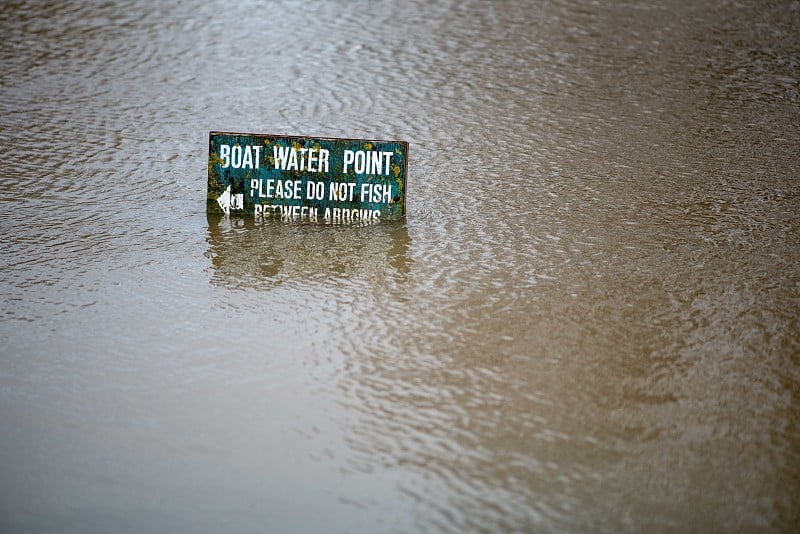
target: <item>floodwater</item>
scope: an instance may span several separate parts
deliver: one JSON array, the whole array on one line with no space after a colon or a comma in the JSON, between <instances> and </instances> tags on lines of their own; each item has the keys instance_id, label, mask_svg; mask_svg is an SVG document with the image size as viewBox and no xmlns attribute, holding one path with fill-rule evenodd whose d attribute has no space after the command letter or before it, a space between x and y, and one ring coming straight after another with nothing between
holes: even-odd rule
<instances>
[{"instance_id":1,"label":"floodwater","mask_svg":"<svg viewBox=\"0 0 800 534\"><path fill-rule=\"evenodd\" d=\"M797 0L444 2L148 2L5 2L0 6L0 242L0 529L6 532L333 532L796 531L800 523L800 4ZM205 206L208 136L210 130L401 140L410 142L407 221L354 227L206 216Z\"/></svg>"}]
</instances>

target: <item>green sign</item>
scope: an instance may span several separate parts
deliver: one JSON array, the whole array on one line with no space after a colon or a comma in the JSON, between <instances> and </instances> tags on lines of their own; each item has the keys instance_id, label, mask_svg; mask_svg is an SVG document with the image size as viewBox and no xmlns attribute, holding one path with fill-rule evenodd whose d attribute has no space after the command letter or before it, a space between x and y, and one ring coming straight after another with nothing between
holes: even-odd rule
<instances>
[{"instance_id":1,"label":"green sign","mask_svg":"<svg viewBox=\"0 0 800 534\"><path fill-rule=\"evenodd\" d=\"M405 215L405 201L408 143L399 141L385 141L304 137L237 133L211 132L209 138L207 212L212 213L237 214L328 222L372 222L402 219Z\"/></svg>"}]
</instances>

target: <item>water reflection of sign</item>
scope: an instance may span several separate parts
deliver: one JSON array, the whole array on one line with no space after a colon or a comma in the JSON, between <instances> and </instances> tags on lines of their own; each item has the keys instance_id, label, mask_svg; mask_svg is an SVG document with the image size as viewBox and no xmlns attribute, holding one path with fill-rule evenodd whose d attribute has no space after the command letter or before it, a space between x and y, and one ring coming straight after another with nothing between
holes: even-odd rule
<instances>
[{"instance_id":1,"label":"water reflection of sign","mask_svg":"<svg viewBox=\"0 0 800 534\"><path fill-rule=\"evenodd\" d=\"M240 217L231 218L220 214L208 214L208 253L213 269L212 282L216 285L232 287L271 288L287 283L324 283L345 278L363 281L372 287L391 286L405 279L411 269L412 263L408 251L411 241L406 226L400 222L359 227L344 232L340 226L312 224L286 225L279 219Z\"/></svg>"},{"instance_id":2,"label":"water reflection of sign","mask_svg":"<svg viewBox=\"0 0 800 534\"><path fill-rule=\"evenodd\" d=\"M300 137L237 133L211 132L209 138L207 212L212 213L241 213L263 218L304 219L323 222L368 223L387 220L398 220L404 218L408 146L407 142Z\"/></svg>"}]
</instances>

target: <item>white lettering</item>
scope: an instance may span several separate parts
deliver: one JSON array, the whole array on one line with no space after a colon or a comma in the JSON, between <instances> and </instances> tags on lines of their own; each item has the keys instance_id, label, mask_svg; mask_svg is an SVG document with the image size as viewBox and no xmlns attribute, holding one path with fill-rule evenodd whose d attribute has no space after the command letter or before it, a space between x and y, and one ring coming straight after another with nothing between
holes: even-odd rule
<instances>
[{"instance_id":1,"label":"white lettering","mask_svg":"<svg viewBox=\"0 0 800 534\"><path fill-rule=\"evenodd\" d=\"M392 197L391 192L392 190L391 185L382 184L362 183L360 194L360 202L381 203L389 203Z\"/></svg>"},{"instance_id":2,"label":"white lettering","mask_svg":"<svg viewBox=\"0 0 800 534\"><path fill-rule=\"evenodd\" d=\"M320 149L319 157L319 161L318 165L317 172L328 172L328 161L329 151L326 149Z\"/></svg>"},{"instance_id":3,"label":"white lettering","mask_svg":"<svg viewBox=\"0 0 800 534\"><path fill-rule=\"evenodd\" d=\"M306 156L308 152L308 148L301 148L300 151L300 170L305 170L306 164Z\"/></svg>"},{"instance_id":4,"label":"white lettering","mask_svg":"<svg viewBox=\"0 0 800 534\"><path fill-rule=\"evenodd\" d=\"M247 145L243 148L238 145L231 146L223 144L220 148L221 169L230 166L236 169L243 168L260 169L261 145Z\"/></svg>"},{"instance_id":5,"label":"white lettering","mask_svg":"<svg viewBox=\"0 0 800 534\"><path fill-rule=\"evenodd\" d=\"M354 158L355 154L352 150L345 150L343 156L343 173L348 173L348 166L353 163Z\"/></svg>"},{"instance_id":6,"label":"white lettering","mask_svg":"<svg viewBox=\"0 0 800 534\"><path fill-rule=\"evenodd\" d=\"M355 182L331 182L329 186L329 200L344 201L353 201Z\"/></svg>"},{"instance_id":7,"label":"white lettering","mask_svg":"<svg viewBox=\"0 0 800 534\"><path fill-rule=\"evenodd\" d=\"M315 164L317 163L317 159L314 152L317 152L317 149L310 149L308 152L308 168L309 172L318 172L318 168L315 168Z\"/></svg>"},{"instance_id":8,"label":"white lettering","mask_svg":"<svg viewBox=\"0 0 800 534\"><path fill-rule=\"evenodd\" d=\"M227 168L230 163L230 146L225 144L220 146L220 158L222 161L221 168Z\"/></svg>"},{"instance_id":9,"label":"white lettering","mask_svg":"<svg viewBox=\"0 0 800 534\"><path fill-rule=\"evenodd\" d=\"M285 147L274 145L273 152L274 168L281 170L297 170L311 172L328 172L329 166L329 151L325 149L310 148L302 148L298 150L293 147Z\"/></svg>"},{"instance_id":10,"label":"white lettering","mask_svg":"<svg viewBox=\"0 0 800 534\"><path fill-rule=\"evenodd\" d=\"M311 200L322 200L324 197L324 182L316 182L308 181L306 188L306 199Z\"/></svg>"},{"instance_id":11,"label":"white lettering","mask_svg":"<svg viewBox=\"0 0 800 534\"><path fill-rule=\"evenodd\" d=\"M241 168L253 168L252 154L249 146L246 146L243 155L242 161Z\"/></svg>"},{"instance_id":12,"label":"white lettering","mask_svg":"<svg viewBox=\"0 0 800 534\"><path fill-rule=\"evenodd\" d=\"M289 147L285 147L274 145L273 148L273 156L275 169L286 170L286 166L288 158L289 153L292 149Z\"/></svg>"},{"instance_id":13,"label":"white lettering","mask_svg":"<svg viewBox=\"0 0 800 534\"><path fill-rule=\"evenodd\" d=\"M390 170L390 165L391 157L393 153L389 151L359 151L345 150L343 160L343 173L347 173L351 164L353 172L357 174L378 175L388 175Z\"/></svg>"},{"instance_id":14,"label":"white lettering","mask_svg":"<svg viewBox=\"0 0 800 534\"><path fill-rule=\"evenodd\" d=\"M337 208L325 208L323 219L330 222L344 222L346 223L359 221L363 223L370 222L376 222L380 220L380 210L351 209ZM316 218L316 212L313 217Z\"/></svg>"},{"instance_id":15,"label":"white lettering","mask_svg":"<svg viewBox=\"0 0 800 534\"><path fill-rule=\"evenodd\" d=\"M357 151L355 155L354 170L356 174L364 174L366 169L366 153L363 151Z\"/></svg>"},{"instance_id":16,"label":"white lettering","mask_svg":"<svg viewBox=\"0 0 800 534\"><path fill-rule=\"evenodd\" d=\"M390 151L382 151L381 154L381 160L385 159L385 164L384 171L381 173L384 175L389 175L390 169L390 162L391 156L394 154Z\"/></svg>"},{"instance_id":17,"label":"white lettering","mask_svg":"<svg viewBox=\"0 0 800 534\"><path fill-rule=\"evenodd\" d=\"M293 147L289 153L289 160L286 166L286 170L298 170L297 152Z\"/></svg>"},{"instance_id":18,"label":"white lettering","mask_svg":"<svg viewBox=\"0 0 800 534\"><path fill-rule=\"evenodd\" d=\"M231 166L236 169L241 168L242 158L242 148L238 145L234 145L231 149Z\"/></svg>"}]
</instances>

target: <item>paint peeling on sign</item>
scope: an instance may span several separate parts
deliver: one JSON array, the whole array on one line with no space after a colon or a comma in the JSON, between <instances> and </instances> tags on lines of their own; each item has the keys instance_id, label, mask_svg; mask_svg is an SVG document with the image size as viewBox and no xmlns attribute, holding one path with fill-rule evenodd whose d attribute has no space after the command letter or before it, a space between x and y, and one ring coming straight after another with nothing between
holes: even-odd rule
<instances>
[{"instance_id":1,"label":"paint peeling on sign","mask_svg":"<svg viewBox=\"0 0 800 534\"><path fill-rule=\"evenodd\" d=\"M323 138L237 133L211 132L209 136L207 211L211 213L244 214L260 217L275 217L334 222L372 222L402 219L405 215L405 202L408 143L400 141L385 141Z\"/></svg>"}]
</instances>

